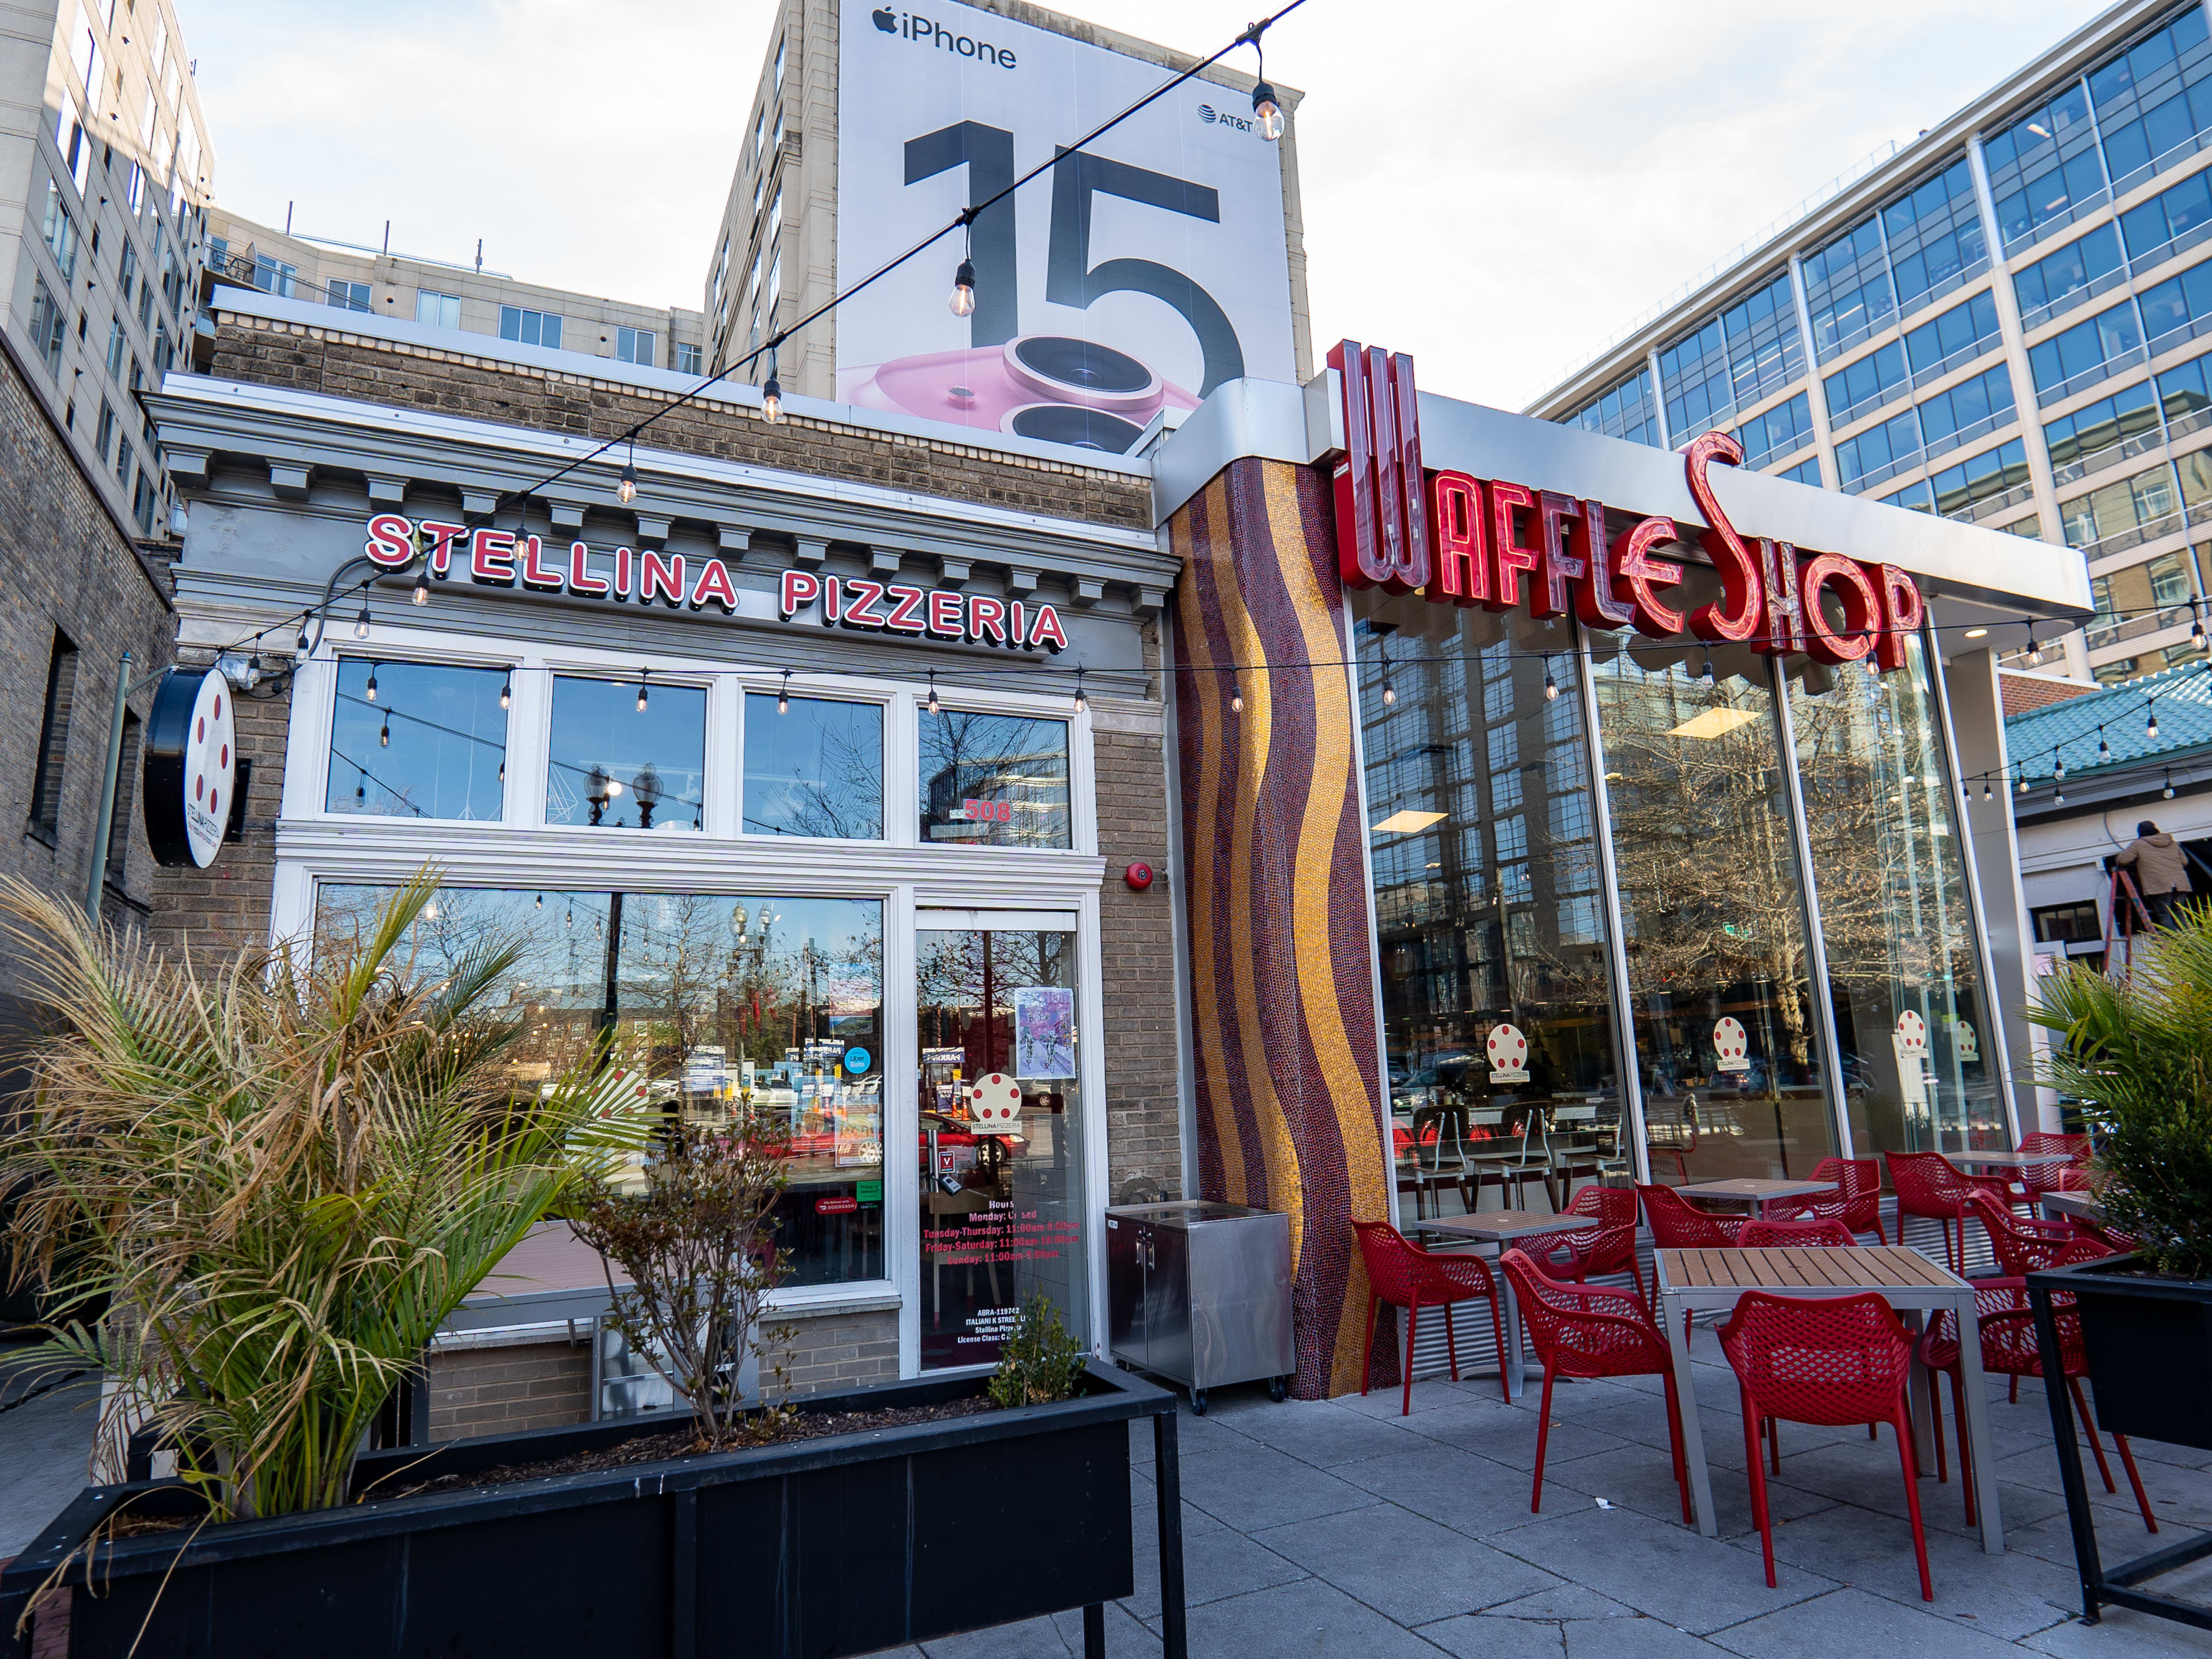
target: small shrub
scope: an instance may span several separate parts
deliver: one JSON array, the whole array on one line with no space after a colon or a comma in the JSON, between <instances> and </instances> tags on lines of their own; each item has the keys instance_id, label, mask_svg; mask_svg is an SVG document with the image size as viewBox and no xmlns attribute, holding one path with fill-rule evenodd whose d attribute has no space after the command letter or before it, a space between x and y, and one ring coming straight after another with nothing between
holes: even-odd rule
<instances>
[{"instance_id":1,"label":"small shrub","mask_svg":"<svg viewBox=\"0 0 2212 1659\"><path fill-rule=\"evenodd\" d=\"M1005 1343L1001 1364L988 1382L988 1396L1002 1408L1049 1403L1071 1397L1085 1362L1079 1340L1067 1331L1048 1297L1040 1290L1032 1291L1024 1304L1015 1329Z\"/></svg>"}]
</instances>

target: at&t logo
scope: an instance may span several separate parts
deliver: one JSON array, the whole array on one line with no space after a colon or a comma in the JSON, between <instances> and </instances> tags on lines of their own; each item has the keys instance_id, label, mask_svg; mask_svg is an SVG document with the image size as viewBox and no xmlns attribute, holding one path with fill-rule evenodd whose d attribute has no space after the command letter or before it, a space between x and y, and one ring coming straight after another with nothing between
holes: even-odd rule
<instances>
[{"instance_id":1,"label":"at&t logo","mask_svg":"<svg viewBox=\"0 0 2212 1659\"><path fill-rule=\"evenodd\" d=\"M1215 125L1237 131L1250 133L1255 130L1255 124L1251 118L1239 116L1226 111L1218 110L1210 105L1201 104L1196 107L1196 112L1202 124Z\"/></svg>"}]
</instances>

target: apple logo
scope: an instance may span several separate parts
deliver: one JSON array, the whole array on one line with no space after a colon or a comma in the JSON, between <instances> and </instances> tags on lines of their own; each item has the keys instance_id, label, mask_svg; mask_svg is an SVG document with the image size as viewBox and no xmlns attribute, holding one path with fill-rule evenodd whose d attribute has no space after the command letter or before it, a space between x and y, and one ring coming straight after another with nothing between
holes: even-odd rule
<instances>
[{"instance_id":1,"label":"apple logo","mask_svg":"<svg viewBox=\"0 0 2212 1659\"><path fill-rule=\"evenodd\" d=\"M898 27L896 13L888 6L876 9L872 14L872 21L880 32L896 34Z\"/></svg>"}]
</instances>

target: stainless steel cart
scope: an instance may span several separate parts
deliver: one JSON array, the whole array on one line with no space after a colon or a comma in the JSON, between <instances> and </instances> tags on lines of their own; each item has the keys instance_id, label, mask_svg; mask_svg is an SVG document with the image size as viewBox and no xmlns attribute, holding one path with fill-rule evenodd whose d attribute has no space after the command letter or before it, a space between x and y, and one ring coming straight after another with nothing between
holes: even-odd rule
<instances>
[{"instance_id":1,"label":"stainless steel cart","mask_svg":"<svg viewBox=\"0 0 2212 1659\"><path fill-rule=\"evenodd\" d=\"M1204 1413L1210 1387L1266 1379L1273 1399L1281 1401L1295 1365L1292 1341L1290 1233L1288 1215L1228 1203L1183 1200L1109 1208L1106 1213L1111 1356L1119 1362L1188 1387L1194 1412Z\"/></svg>"}]
</instances>

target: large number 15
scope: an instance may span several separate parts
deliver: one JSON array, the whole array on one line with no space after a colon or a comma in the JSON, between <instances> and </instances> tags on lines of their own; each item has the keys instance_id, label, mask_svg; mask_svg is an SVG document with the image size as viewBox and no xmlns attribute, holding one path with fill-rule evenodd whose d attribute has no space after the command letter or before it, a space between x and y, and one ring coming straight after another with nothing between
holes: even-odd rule
<instances>
[{"instance_id":1,"label":"large number 15","mask_svg":"<svg viewBox=\"0 0 2212 1659\"><path fill-rule=\"evenodd\" d=\"M1195 335L1203 359L1202 398L1221 383L1243 375L1243 359L1233 326L1218 302L1195 281L1158 262L1132 258L1109 259L1093 268L1089 263L1092 198L1100 192L1218 225L1218 192L1208 187L1093 155L1060 149L1054 167L1045 299L1083 310L1107 294L1133 291L1154 295L1180 313ZM965 164L971 203L987 200L1013 182L1013 143L1011 132L975 122L963 122L907 142L904 149L904 183L911 185ZM971 341L977 345L1000 344L1019 335L1013 199L1009 198L977 215L969 237L978 276L977 307L971 320Z\"/></svg>"}]
</instances>

